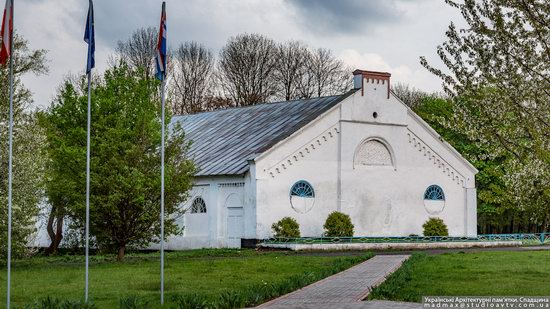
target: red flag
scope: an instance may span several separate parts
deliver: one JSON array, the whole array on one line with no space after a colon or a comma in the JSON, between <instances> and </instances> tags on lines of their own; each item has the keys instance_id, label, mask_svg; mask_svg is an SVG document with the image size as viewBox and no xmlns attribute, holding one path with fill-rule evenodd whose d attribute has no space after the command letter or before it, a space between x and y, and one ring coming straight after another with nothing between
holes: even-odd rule
<instances>
[{"instance_id":1,"label":"red flag","mask_svg":"<svg viewBox=\"0 0 550 309\"><path fill-rule=\"evenodd\" d=\"M13 0L6 0L6 3L2 21L2 26L0 34L1 39L0 54L0 64L4 65L7 61L11 54L11 43L13 28Z\"/></svg>"}]
</instances>

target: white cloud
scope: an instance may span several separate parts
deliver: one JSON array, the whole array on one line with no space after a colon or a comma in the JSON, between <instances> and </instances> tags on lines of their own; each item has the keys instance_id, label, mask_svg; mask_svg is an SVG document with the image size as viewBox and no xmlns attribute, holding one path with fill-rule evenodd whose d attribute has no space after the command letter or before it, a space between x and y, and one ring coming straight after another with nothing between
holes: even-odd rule
<instances>
[{"instance_id":1,"label":"white cloud","mask_svg":"<svg viewBox=\"0 0 550 309\"><path fill-rule=\"evenodd\" d=\"M364 53L362 54L355 50L351 49L345 49L338 56L345 64L355 69L362 69L367 70L388 72L392 74L392 84L401 83L409 84L414 87L428 91L439 91L439 86L438 79L424 69L420 67L413 69L407 65L400 63L392 65L380 55L375 53Z\"/></svg>"},{"instance_id":2,"label":"white cloud","mask_svg":"<svg viewBox=\"0 0 550 309\"><path fill-rule=\"evenodd\" d=\"M75 72L83 70L86 56L86 47L83 41L83 24L77 22L77 16L85 20L85 8L79 6L75 0L67 0L56 4L54 10L48 1L22 1L16 9L16 30L28 40L31 49L46 49L49 69L49 75L39 76L28 75L23 77L23 81L34 94L35 106L46 107L53 98L58 85L69 72Z\"/></svg>"},{"instance_id":3,"label":"white cloud","mask_svg":"<svg viewBox=\"0 0 550 309\"><path fill-rule=\"evenodd\" d=\"M371 0L374 4L369 5L359 0L344 4L334 1L321 1L315 6L306 1L280 0L188 0L168 2L168 45L174 46L189 40L195 40L211 48L216 54L229 37L245 32L267 35L277 41L300 40L316 48L322 47L331 49L352 67L392 72L392 82L405 82L428 91L439 91L441 82L420 66L418 57L426 56L431 63L438 63L436 48L444 39L444 33L451 19L455 19L459 14L441 1L414 0ZM88 2L80 0L20 0L16 9L15 27L30 43L32 49L48 49L50 73L47 77L24 76L24 83L34 94L37 106L48 106L64 76L71 72L76 73L83 71L86 57L86 46L83 40L83 31ZM96 72L100 73L107 67L107 59L113 51L117 41L127 39L134 30L140 27L158 26L161 0L118 0L114 1L95 1L96 25Z\"/></svg>"}]
</instances>

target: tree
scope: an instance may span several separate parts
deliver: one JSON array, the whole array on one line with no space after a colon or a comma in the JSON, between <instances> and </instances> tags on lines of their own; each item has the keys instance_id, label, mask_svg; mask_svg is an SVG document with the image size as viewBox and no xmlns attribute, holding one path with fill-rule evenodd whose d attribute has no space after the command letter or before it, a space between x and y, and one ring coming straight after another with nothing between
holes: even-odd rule
<instances>
[{"instance_id":1,"label":"tree","mask_svg":"<svg viewBox=\"0 0 550 309\"><path fill-rule=\"evenodd\" d=\"M160 110L151 90L157 81L138 76L123 62L105 72L102 80L92 88L92 106L90 223L91 231L101 249L116 251L118 260L123 259L127 247L144 246L158 239L160 228ZM49 158L47 192L51 199L62 198L73 221L83 223L85 216L85 194L86 122L87 96L79 94L75 85L67 82L62 87L55 101L44 116L43 122L47 132ZM189 145L180 126L173 126L166 143L165 176L165 236L176 234L180 231L174 220L184 211L178 207L186 198L195 168L187 156ZM167 122L163 125L168 125L171 117L167 117Z\"/></svg>"},{"instance_id":2,"label":"tree","mask_svg":"<svg viewBox=\"0 0 550 309\"><path fill-rule=\"evenodd\" d=\"M480 171L476 176L478 216L478 232L483 234L492 233L539 232L544 230L542 225L530 222L527 212L516 207L511 191L505 180L505 166L511 155L507 154L495 157L490 154L490 149L484 148L472 141L465 132L460 131L460 127L453 126L454 116L456 112L455 100L444 97L437 93L428 93L408 86L404 84L399 84L393 90L395 94L409 106L447 141L475 166Z\"/></svg>"},{"instance_id":3,"label":"tree","mask_svg":"<svg viewBox=\"0 0 550 309\"><path fill-rule=\"evenodd\" d=\"M44 167L44 161L41 155L41 151L44 144L44 134L37 125L35 114L28 109L32 101L32 93L22 84L21 77L26 74L43 74L47 72L45 50L29 50L28 42L18 35L14 36L14 85L13 106L14 110L13 135L13 156L12 241L12 255L19 258L27 252L27 245L35 230L35 224L39 209L38 205L43 196L41 187ZM9 66L0 66L0 201L1 205L0 210L0 263L6 259L7 247L8 161L8 134L9 112Z\"/></svg>"},{"instance_id":4,"label":"tree","mask_svg":"<svg viewBox=\"0 0 550 309\"><path fill-rule=\"evenodd\" d=\"M244 106L253 105L268 101L275 93L276 89L273 78L276 61L275 57L276 45L274 41L258 34L242 34L235 37L231 37L227 43L220 51L218 69L220 85L236 106Z\"/></svg>"},{"instance_id":5,"label":"tree","mask_svg":"<svg viewBox=\"0 0 550 309\"><path fill-rule=\"evenodd\" d=\"M299 42L295 41L291 41L286 43L277 45L276 56L277 61L274 73L274 80L277 86L278 97L287 101L299 98L300 94L299 88L300 82L304 77L307 72L306 60L309 56L309 52L306 46Z\"/></svg>"},{"instance_id":6,"label":"tree","mask_svg":"<svg viewBox=\"0 0 550 309\"><path fill-rule=\"evenodd\" d=\"M446 0L448 4L460 11L467 24L465 29L458 29L452 22L446 33L447 39L438 49L438 54L449 72L441 70L430 64L422 56L421 63L434 74L442 78L445 91L455 99L456 113L452 123L480 147L488 149L491 157L510 156L510 160L504 161L505 181L518 208L531 212L531 221L541 224L546 228L550 227L550 145L550 29L550 6L547 1L531 0L466 0L462 3Z\"/></svg>"},{"instance_id":7,"label":"tree","mask_svg":"<svg viewBox=\"0 0 550 309\"><path fill-rule=\"evenodd\" d=\"M392 86L392 90L395 95L409 107L414 110L422 105L424 99L430 97L434 97L436 94L430 94L419 89L411 87L407 84L402 83L398 83L394 86Z\"/></svg>"},{"instance_id":8,"label":"tree","mask_svg":"<svg viewBox=\"0 0 550 309\"><path fill-rule=\"evenodd\" d=\"M133 32L130 38L125 41L118 41L115 50L118 56L114 63L115 65L121 60L127 63L130 68L134 70L141 70L146 79L151 78L154 74L155 67L154 66L154 59L156 50L158 35L158 29L151 27L146 28L140 28Z\"/></svg>"},{"instance_id":9,"label":"tree","mask_svg":"<svg viewBox=\"0 0 550 309\"><path fill-rule=\"evenodd\" d=\"M298 90L299 88L300 98L306 98L319 97L329 95L340 94L347 91L351 88L351 69L345 67L343 62L335 57L329 49L320 48L305 54L305 72L300 80Z\"/></svg>"},{"instance_id":10,"label":"tree","mask_svg":"<svg viewBox=\"0 0 550 309\"><path fill-rule=\"evenodd\" d=\"M478 216L478 225L480 233L514 233L514 222L519 232L530 232L528 225L517 219L524 216L519 210L513 207L514 203L504 179L505 171L503 167L510 156L491 157L488 149L482 147L471 141L465 133L450 125L456 112L456 108L453 100L432 95L428 95L415 104L414 111L421 117L447 141L475 166L479 171L476 177Z\"/></svg>"},{"instance_id":11,"label":"tree","mask_svg":"<svg viewBox=\"0 0 550 309\"><path fill-rule=\"evenodd\" d=\"M52 190L48 190L48 186L54 185L58 184L50 179L51 165L56 163L51 160L46 160L45 176L44 185L46 193L49 210L47 217L46 230L50 239L50 244L44 251L45 255L57 254L60 246L64 238L64 227L65 219L67 216L67 204L68 200L62 195L58 195L52 194ZM81 95L83 95L86 84L85 80L80 78L75 75L69 75L64 78L67 83L72 83L79 86L78 90ZM38 123L44 132L44 112L38 112Z\"/></svg>"},{"instance_id":12,"label":"tree","mask_svg":"<svg viewBox=\"0 0 550 309\"><path fill-rule=\"evenodd\" d=\"M173 58L175 63L174 69L171 73L173 77L172 88L172 109L175 114L187 114L205 111L211 109L208 98L209 93L213 86L212 76L214 69L214 59L212 51L201 45L195 42L188 42L180 45L176 50Z\"/></svg>"}]
</instances>

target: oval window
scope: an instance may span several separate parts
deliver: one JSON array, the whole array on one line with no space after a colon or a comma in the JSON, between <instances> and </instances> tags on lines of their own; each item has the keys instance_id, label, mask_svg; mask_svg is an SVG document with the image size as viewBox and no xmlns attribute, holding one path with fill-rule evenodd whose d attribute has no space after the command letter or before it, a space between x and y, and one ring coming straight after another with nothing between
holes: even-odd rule
<instances>
[{"instance_id":1,"label":"oval window","mask_svg":"<svg viewBox=\"0 0 550 309\"><path fill-rule=\"evenodd\" d=\"M291 188L290 193L290 200L291 206L296 212L301 213L305 213L309 212L312 208L314 204L315 193L313 187L308 181L300 180L294 184Z\"/></svg>"},{"instance_id":2,"label":"oval window","mask_svg":"<svg viewBox=\"0 0 550 309\"><path fill-rule=\"evenodd\" d=\"M429 214L434 215L438 214L442 212L445 206L445 195L442 188L437 185L431 185L425 190L424 195L424 205L426 210Z\"/></svg>"}]
</instances>

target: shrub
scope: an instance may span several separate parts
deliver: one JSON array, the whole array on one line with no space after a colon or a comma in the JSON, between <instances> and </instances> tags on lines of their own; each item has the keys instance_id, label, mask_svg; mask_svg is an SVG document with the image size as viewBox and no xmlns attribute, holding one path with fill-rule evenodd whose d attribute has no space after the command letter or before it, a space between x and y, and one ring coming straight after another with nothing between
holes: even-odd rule
<instances>
[{"instance_id":1,"label":"shrub","mask_svg":"<svg viewBox=\"0 0 550 309\"><path fill-rule=\"evenodd\" d=\"M334 211L328 216L324 225L325 232L325 236L330 237L352 237L354 233L354 226L351 221L349 215L340 212Z\"/></svg>"},{"instance_id":2,"label":"shrub","mask_svg":"<svg viewBox=\"0 0 550 309\"><path fill-rule=\"evenodd\" d=\"M296 238L300 237L300 232L299 225L296 220L290 217L285 217L280 220L272 225L272 229L275 237L278 238Z\"/></svg>"},{"instance_id":3,"label":"shrub","mask_svg":"<svg viewBox=\"0 0 550 309\"><path fill-rule=\"evenodd\" d=\"M190 308L197 309L204 309L208 308L213 307L211 301L206 296L199 294L187 294L174 296L174 301L176 304L175 308L186 309Z\"/></svg>"},{"instance_id":4,"label":"shrub","mask_svg":"<svg viewBox=\"0 0 550 309\"><path fill-rule=\"evenodd\" d=\"M448 230L446 225L442 219L434 217L426 221L423 225L424 233L423 231L424 236L448 236Z\"/></svg>"},{"instance_id":5,"label":"shrub","mask_svg":"<svg viewBox=\"0 0 550 309\"><path fill-rule=\"evenodd\" d=\"M246 307L247 298L246 297L246 293L241 292L237 291L226 291L221 294L220 295L217 301L217 307L220 308L242 308Z\"/></svg>"},{"instance_id":6,"label":"shrub","mask_svg":"<svg viewBox=\"0 0 550 309\"><path fill-rule=\"evenodd\" d=\"M141 299L136 296L130 296L122 298L119 301L119 308L122 309L141 309L148 308L148 302Z\"/></svg>"},{"instance_id":7,"label":"shrub","mask_svg":"<svg viewBox=\"0 0 550 309\"><path fill-rule=\"evenodd\" d=\"M37 300L33 303L24 305L22 308L25 309L96 309L97 307L92 303L84 303L83 301L75 300L66 300L60 299L55 297L47 296L48 297ZM17 306L13 308L18 308Z\"/></svg>"}]
</instances>

